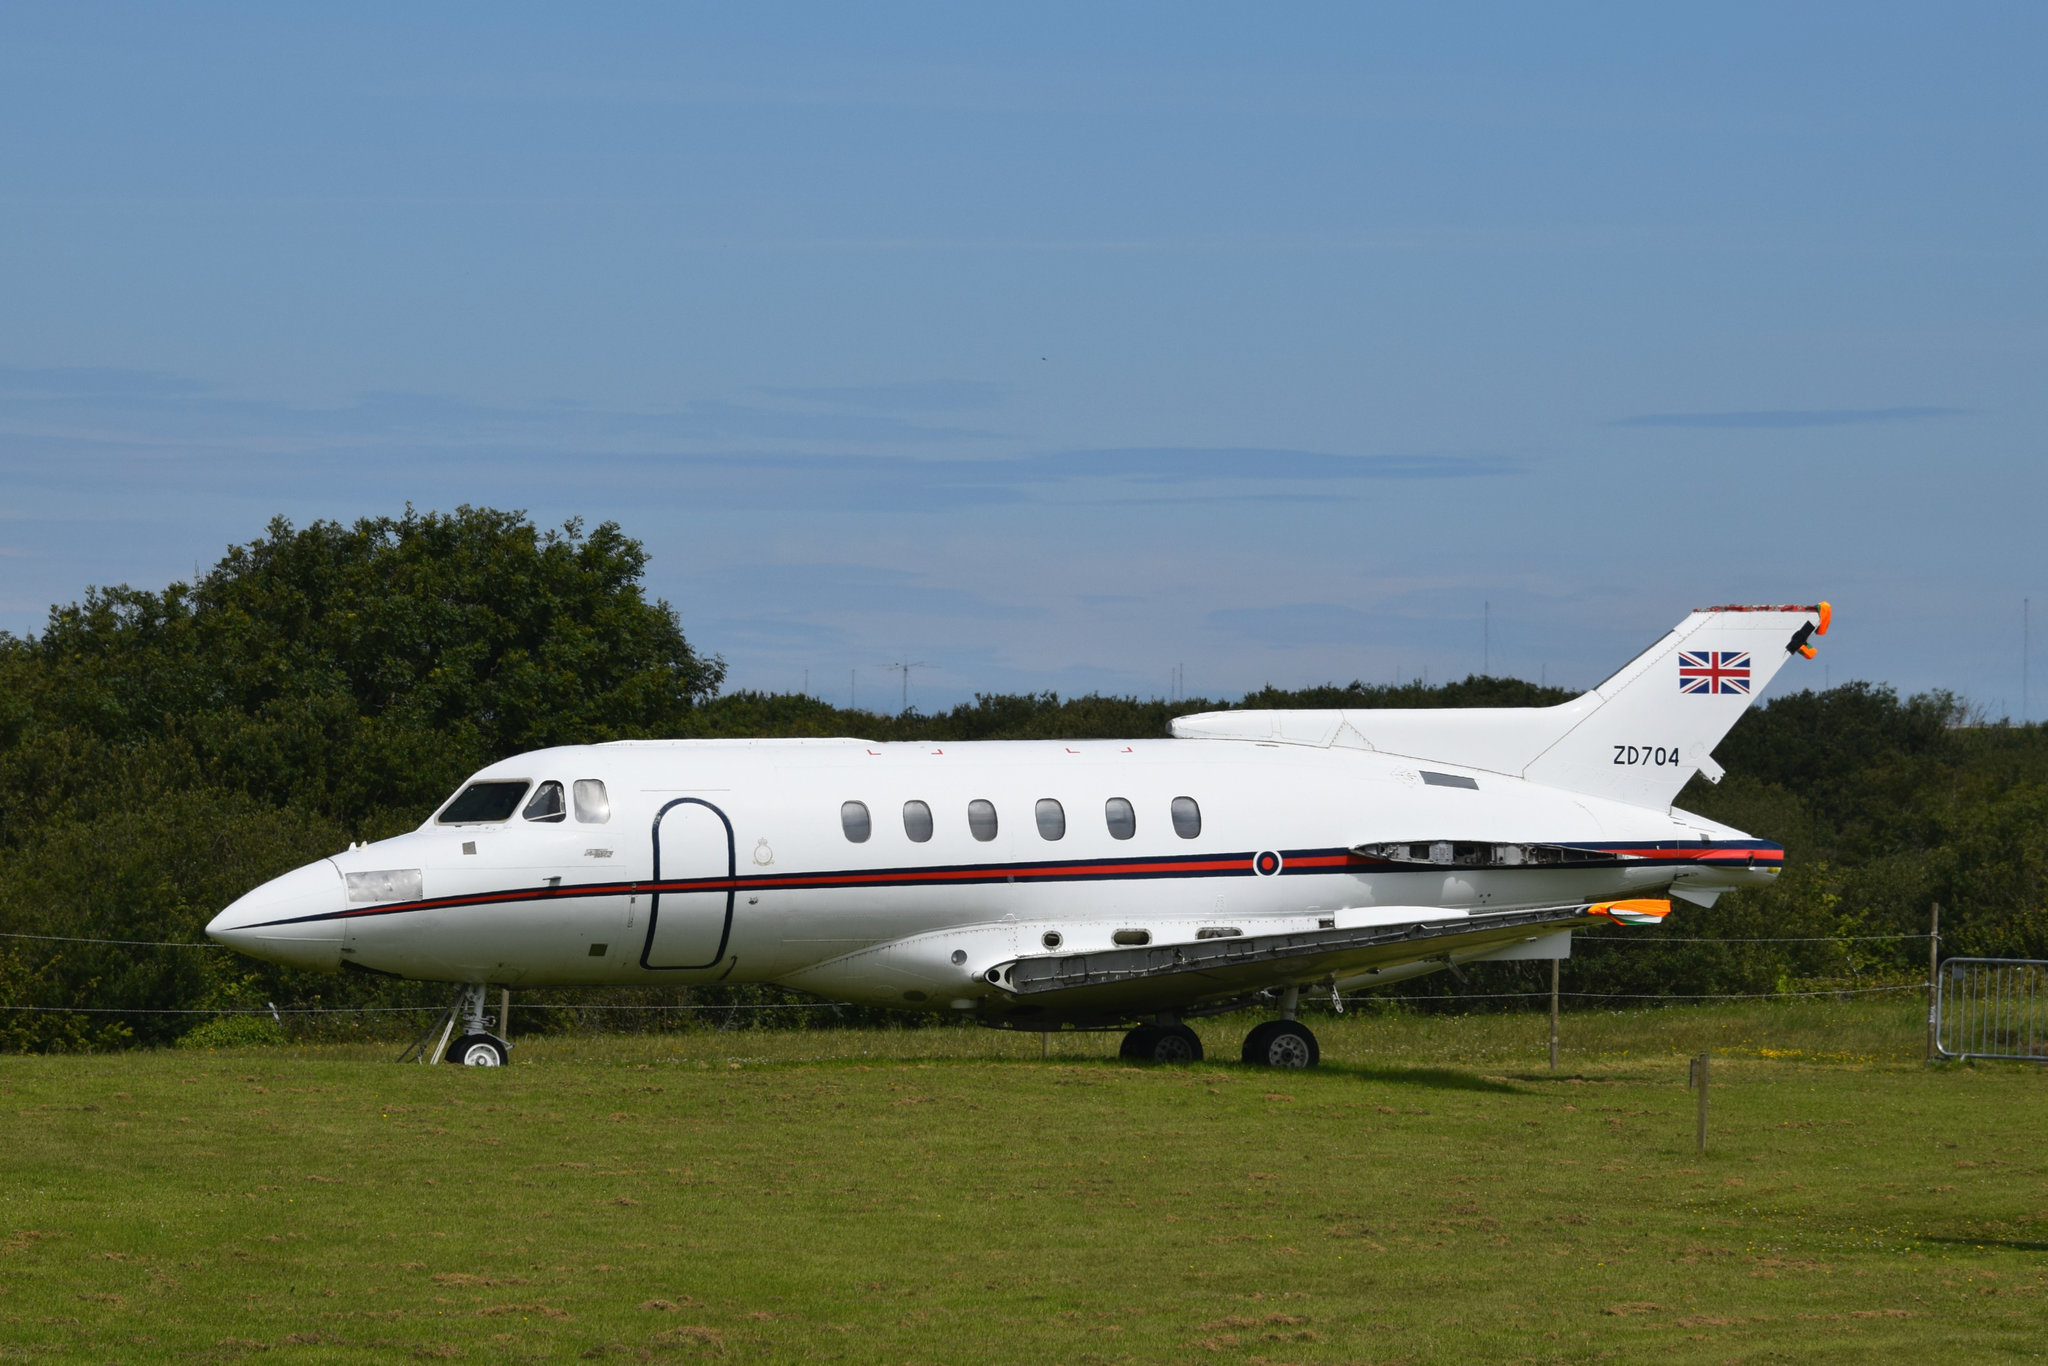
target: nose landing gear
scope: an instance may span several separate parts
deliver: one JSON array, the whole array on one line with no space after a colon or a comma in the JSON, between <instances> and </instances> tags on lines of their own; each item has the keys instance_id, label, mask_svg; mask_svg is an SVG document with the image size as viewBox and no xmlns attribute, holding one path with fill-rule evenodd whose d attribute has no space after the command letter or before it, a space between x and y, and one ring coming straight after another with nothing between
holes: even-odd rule
<instances>
[{"instance_id":1,"label":"nose landing gear","mask_svg":"<svg viewBox=\"0 0 2048 1366\"><path fill-rule=\"evenodd\" d=\"M471 1066L504 1066L509 1064L510 1045L504 1039L487 1032L488 1027L498 1022L484 1012L488 986L480 983L466 986L449 1022L449 1031L453 1029L457 1015L462 1019L463 1033L442 1051L441 1060L447 1063Z\"/></svg>"}]
</instances>

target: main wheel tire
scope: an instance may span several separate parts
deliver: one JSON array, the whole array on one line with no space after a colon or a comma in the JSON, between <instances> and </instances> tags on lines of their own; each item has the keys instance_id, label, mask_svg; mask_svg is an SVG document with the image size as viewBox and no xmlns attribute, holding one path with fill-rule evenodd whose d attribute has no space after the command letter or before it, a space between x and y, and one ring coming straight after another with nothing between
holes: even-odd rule
<instances>
[{"instance_id":1,"label":"main wheel tire","mask_svg":"<svg viewBox=\"0 0 2048 1366\"><path fill-rule=\"evenodd\" d=\"M1184 1063L1201 1061L1204 1055L1200 1037L1186 1025L1163 1026L1147 1025L1132 1029L1124 1038L1118 1055L1125 1060L1146 1063Z\"/></svg>"},{"instance_id":2,"label":"main wheel tire","mask_svg":"<svg viewBox=\"0 0 2048 1366\"><path fill-rule=\"evenodd\" d=\"M446 1063L472 1066L506 1066L509 1061L509 1045L490 1034L465 1034L451 1043L443 1059Z\"/></svg>"},{"instance_id":3,"label":"main wheel tire","mask_svg":"<svg viewBox=\"0 0 2048 1366\"><path fill-rule=\"evenodd\" d=\"M1160 1032L1159 1026L1141 1025L1127 1032L1120 1044L1119 1057L1125 1061L1151 1061L1151 1051Z\"/></svg>"},{"instance_id":4,"label":"main wheel tire","mask_svg":"<svg viewBox=\"0 0 2048 1366\"><path fill-rule=\"evenodd\" d=\"M1261 1024L1250 1032L1243 1045L1242 1058L1247 1065L1281 1068L1306 1068L1319 1064L1319 1045L1312 1031L1297 1021L1277 1020Z\"/></svg>"},{"instance_id":5,"label":"main wheel tire","mask_svg":"<svg viewBox=\"0 0 2048 1366\"><path fill-rule=\"evenodd\" d=\"M1203 1046L1199 1036L1190 1028L1184 1024L1162 1029L1152 1051L1151 1061L1163 1063L1187 1063L1203 1061L1204 1056Z\"/></svg>"}]
</instances>

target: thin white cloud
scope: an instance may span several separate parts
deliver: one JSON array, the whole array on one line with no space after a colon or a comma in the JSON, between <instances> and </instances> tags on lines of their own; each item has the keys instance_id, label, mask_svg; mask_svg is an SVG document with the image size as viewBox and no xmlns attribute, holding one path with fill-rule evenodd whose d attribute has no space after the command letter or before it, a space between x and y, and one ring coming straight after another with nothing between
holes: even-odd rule
<instances>
[{"instance_id":1,"label":"thin white cloud","mask_svg":"<svg viewBox=\"0 0 2048 1366\"><path fill-rule=\"evenodd\" d=\"M1965 409L1925 406L1863 409L1824 409L1654 413L1619 419L1610 425L1621 427L1731 429L1784 429L1908 422L1962 415Z\"/></svg>"}]
</instances>

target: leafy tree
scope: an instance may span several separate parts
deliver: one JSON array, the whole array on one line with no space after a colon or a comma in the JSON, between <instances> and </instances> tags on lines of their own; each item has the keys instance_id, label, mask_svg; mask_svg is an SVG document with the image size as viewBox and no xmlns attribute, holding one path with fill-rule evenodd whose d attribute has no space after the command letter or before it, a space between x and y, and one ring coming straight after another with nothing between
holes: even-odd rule
<instances>
[{"instance_id":1,"label":"leafy tree","mask_svg":"<svg viewBox=\"0 0 2048 1366\"><path fill-rule=\"evenodd\" d=\"M464 507L451 514L425 513L295 528L278 518L264 537L234 548L199 581L154 592L123 587L89 592L83 602L53 610L43 635L12 648L34 671L36 721L73 735L75 746L163 744L195 774L268 800L305 802L352 823L382 823L390 809L438 799L469 770L507 754L555 744L673 733L720 684L725 666L692 650L671 607L641 593L645 550L608 521L585 536L578 521L543 533L518 513Z\"/></svg>"},{"instance_id":2,"label":"leafy tree","mask_svg":"<svg viewBox=\"0 0 2048 1366\"><path fill-rule=\"evenodd\" d=\"M696 706L716 693L725 666L692 650L671 607L642 593L646 553L614 524L540 531L520 513L468 508L294 528L279 518L262 538L232 549L199 581L152 591L116 586L54 610L39 637L0 637L0 930L81 938L197 941L205 920L251 885L361 838L412 827L467 773L504 755L547 745L688 732ZM396 988L370 983L327 983L201 951L16 942L0 963L0 1004L188 1008L229 996L389 999ZM74 1017L10 1012L15 1046L82 1046L121 1037L163 1039L190 1021L143 1015L103 1026Z\"/></svg>"}]
</instances>

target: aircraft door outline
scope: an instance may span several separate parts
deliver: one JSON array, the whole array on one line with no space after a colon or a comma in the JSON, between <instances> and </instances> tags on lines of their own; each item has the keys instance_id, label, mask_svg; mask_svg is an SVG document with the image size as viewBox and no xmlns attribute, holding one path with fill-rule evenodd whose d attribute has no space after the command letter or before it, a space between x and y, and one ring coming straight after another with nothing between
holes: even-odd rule
<instances>
[{"instance_id":1,"label":"aircraft door outline","mask_svg":"<svg viewBox=\"0 0 2048 1366\"><path fill-rule=\"evenodd\" d=\"M651 831L653 853L652 866L653 885L649 889L650 904L646 933L639 962L643 969L656 971L677 970L702 970L717 966L723 959L732 928L736 890L736 843L731 821L717 805L699 798L683 797L671 800L660 808L653 820ZM716 816L724 830L726 851L724 905L716 949L705 962L657 963L651 962L661 918L662 842L662 823L673 809L686 805L699 806ZM705 893L672 893L671 895L701 896Z\"/></svg>"}]
</instances>

